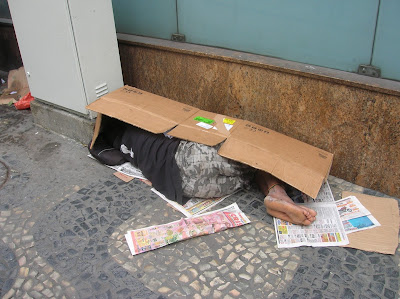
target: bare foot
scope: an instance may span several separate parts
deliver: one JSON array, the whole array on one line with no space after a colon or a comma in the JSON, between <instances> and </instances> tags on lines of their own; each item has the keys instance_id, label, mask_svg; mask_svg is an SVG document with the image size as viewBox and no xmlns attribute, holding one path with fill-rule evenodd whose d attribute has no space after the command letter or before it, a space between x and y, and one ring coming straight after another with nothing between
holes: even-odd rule
<instances>
[{"instance_id":1,"label":"bare foot","mask_svg":"<svg viewBox=\"0 0 400 299\"><path fill-rule=\"evenodd\" d=\"M272 216L289 222L294 224L305 225L309 225L316 220L316 211L300 205L296 205L286 193L282 187L276 186L270 191L268 196L266 196L264 200L264 204L266 208L268 213Z\"/></svg>"}]
</instances>

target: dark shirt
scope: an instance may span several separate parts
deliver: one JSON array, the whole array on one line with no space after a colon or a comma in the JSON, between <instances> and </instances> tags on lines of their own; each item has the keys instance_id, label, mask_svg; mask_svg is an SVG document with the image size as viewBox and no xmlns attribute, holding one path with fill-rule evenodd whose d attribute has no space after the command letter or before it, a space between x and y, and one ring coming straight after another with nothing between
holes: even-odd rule
<instances>
[{"instance_id":1,"label":"dark shirt","mask_svg":"<svg viewBox=\"0 0 400 299\"><path fill-rule=\"evenodd\" d=\"M183 205L182 190L182 183L179 169L176 163L175 156L176 151L179 144L180 140L175 138L170 139L162 134L154 134L129 124L124 130L114 141L113 147L120 149L123 153L127 160L140 169L145 177L152 182L153 187L163 194L169 199L177 202Z\"/></svg>"}]
</instances>

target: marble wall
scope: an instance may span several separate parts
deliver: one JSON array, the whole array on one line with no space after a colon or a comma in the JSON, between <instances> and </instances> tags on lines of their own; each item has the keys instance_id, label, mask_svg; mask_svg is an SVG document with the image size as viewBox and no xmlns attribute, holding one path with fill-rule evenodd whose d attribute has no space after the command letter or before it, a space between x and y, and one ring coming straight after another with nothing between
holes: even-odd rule
<instances>
[{"instance_id":1,"label":"marble wall","mask_svg":"<svg viewBox=\"0 0 400 299\"><path fill-rule=\"evenodd\" d=\"M298 139L333 153L334 159L331 174L344 180L400 198L400 92L385 91L378 88L364 88L359 84L331 79L325 76L312 76L284 68L266 66L261 63L248 63L235 59L220 59L217 55L193 54L176 50L123 43L119 42L120 54L125 84L129 85L210 111L246 119Z\"/></svg>"}]
</instances>

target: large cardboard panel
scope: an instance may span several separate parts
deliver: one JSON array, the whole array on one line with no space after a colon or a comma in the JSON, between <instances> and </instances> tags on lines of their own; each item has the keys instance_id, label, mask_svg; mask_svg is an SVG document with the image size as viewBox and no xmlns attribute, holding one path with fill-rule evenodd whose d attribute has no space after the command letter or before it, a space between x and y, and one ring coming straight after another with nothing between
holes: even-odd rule
<instances>
[{"instance_id":1,"label":"large cardboard panel","mask_svg":"<svg viewBox=\"0 0 400 299\"><path fill-rule=\"evenodd\" d=\"M312 197L316 197L323 182L328 177L333 158L332 154L297 140L250 122L209 112L128 86L125 86L104 96L87 106L88 109L131 124L154 133L168 132L172 136L212 146L224 142L219 151L219 155L241 162L270 173L282 180ZM93 137L93 142L101 125L101 119L96 122L95 133ZM204 128L211 119L211 125L209 129ZM233 127L226 126L233 123Z\"/></svg>"},{"instance_id":2,"label":"large cardboard panel","mask_svg":"<svg viewBox=\"0 0 400 299\"><path fill-rule=\"evenodd\" d=\"M86 107L88 109L123 121L139 127L146 130L157 134L165 132L177 125L185 120L200 109L181 103L129 86L125 86L100 98Z\"/></svg>"},{"instance_id":3,"label":"large cardboard panel","mask_svg":"<svg viewBox=\"0 0 400 299\"><path fill-rule=\"evenodd\" d=\"M330 153L300 141L248 121L243 121L230 135L219 150L220 155L231 159L240 161L253 167L270 173L285 182L314 198L316 197L323 182L328 176L334 155Z\"/></svg>"},{"instance_id":4,"label":"large cardboard panel","mask_svg":"<svg viewBox=\"0 0 400 299\"><path fill-rule=\"evenodd\" d=\"M240 122L240 120L235 118L202 110L200 110L184 121L168 133L170 135L181 139L194 141L200 143L210 146L214 146L224 141L237 126Z\"/></svg>"},{"instance_id":5,"label":"large cardboard panel","mask_svg":"<svg viewBox=\"0 0 400 299\"><path fill-rule=\"evenodd\" d=\"M341 197L355 196L369 211L378 221L382 225L371 229L365 230L348 234L349 243L346 247L387 254L395 254L397 248L399 243L399 227L400 221L398 204L395 199L378 197L357 193L349 192L343 192Z\"/></svg>"}]
</instances>

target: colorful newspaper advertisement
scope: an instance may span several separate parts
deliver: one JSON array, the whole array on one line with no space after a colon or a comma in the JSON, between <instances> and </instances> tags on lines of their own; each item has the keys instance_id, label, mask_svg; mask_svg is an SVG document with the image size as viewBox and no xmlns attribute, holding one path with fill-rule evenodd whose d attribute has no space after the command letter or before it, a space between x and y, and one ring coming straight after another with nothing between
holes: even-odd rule
<instances>
[{"instance_id":1,"label":"colorful newspaper advertisement","mask_svg":"<svg viewBox=\"0 0 400 299\"><path fill-rule=\"evenodd\" d=\"M350 196L336 201L336 205L339 212L339 214L342 220L346 220L359 217L366 216L371 214L359 201L355 196Z\"/></svg>"},{"instance_id":2,"label":"colorful newspaper advertisement","mask_svg":"<svg viewBox=\"0 0 400 299\"><path fill-rule=\"evenodd\" d=\"M229 195L217 198L205 199L197 198L193 198L189 199L185 205L183 206L176 202L168 199L161 193L154 188L150 189L159 196L169 204L177 210L184 214L186 217L190 217L201 214L223 201L223 200L237 192L237 191Z\"/></svg>"},{"instance_id":3,"label":"colorful newspaper advertisement","mask_svg":"<svg viewBox=\"0 0 400 299\"><path fill-rule=\"evenodd\" d=\"M183 205L183 208L189 213L193 216L196 215L203 213L216 205L221 202L230 195L222 197L207 199L196 198L192 198L188 200L186 204Z\"/></svg>"},{"instance_id":4,"label":"colorful newspaper advertisement","mask_svg":"<svg viewBox=\"0 0 400 299\"><path fill-rule=\"evenodd\" d=\"M326 203L320 202L318 203L313 203L301 204L316 211L317 215L316 219L310 226L295 225L280 219L274 218L274 222L277 239L278 248L284 248L304 246L320 247L329 246L336 246L347 245L349 242L338 213L335 203Z\"/></svg>"},{"instance_id":5,"label":"colorful newspaper advertisement","mask_svg":"<svg viewBox=\"0 0 400 299\"><path fill-rule=\"evenodd\" d=\"M239 208L235 202L234 204L219 210L210 212L199 216L188 218L183 218L179 220L165 224L152 226L140 229L128 231L125 235L126 240L132 255L135 255L162 247L173 243L203 235L211 234L225 230L229 228L237 227L251 222Z\"/></svg>"},{"instance_id":6,"label":"colorful newspaper advertisement","mask_svg":"<svg viewBox=\"0 0 400 299\"><path fill-rule=\"evenodd\" d=\"M356 218L345 220L343 220L343 225L345 230L347 234L367 229L370 229L381 225L380 224L372 215L367 215L369 216L364 216Z\"/></svg>"},{"instance_id":7,"label":"colorful newspaper advertisement","mask_svg":"<svg viewBox=\"0 0 400 299\"><path fill-rule=\"evenodd\" d=\"M360 202L355 196L350 196L337 201L336 205L345 230L347 234L355 232L380 226L380 224L371 214Z\"/></svg>"}]
</instances>

